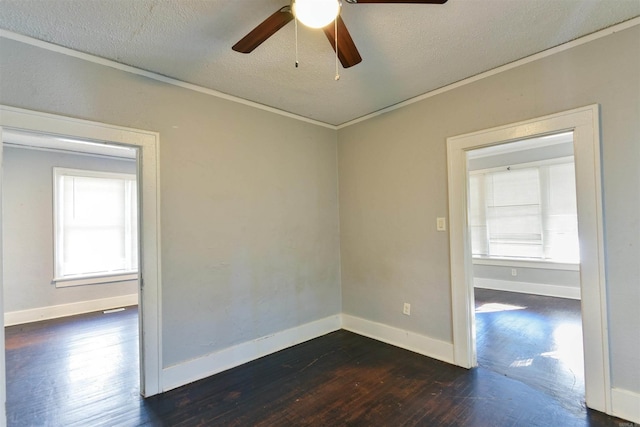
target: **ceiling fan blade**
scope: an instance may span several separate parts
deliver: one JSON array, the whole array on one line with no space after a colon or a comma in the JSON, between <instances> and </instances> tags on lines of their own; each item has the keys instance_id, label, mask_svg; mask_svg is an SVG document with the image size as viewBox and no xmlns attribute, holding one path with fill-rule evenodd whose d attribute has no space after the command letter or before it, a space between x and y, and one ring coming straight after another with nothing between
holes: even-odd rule
<instances>
[{"instance_id":1,"label":"ceiling fan blade","mask_svg":"<svg viewBox=\"0 0 640 427\"><path fill-rule=\"evenodd\" d=\"M261 44L294 18L289 6L285 6L274 13L256 27L232 47L232 50L243 53L250 53Z\"/></svg>"},{"instance_id":2,"label":"ceiling fan blade","mask_svg":"<svg viewBox=\"0 0 640 427\"><path fill-rule=\"evenodd\" d=\"M362 60L353 40L350 35L340 15L336 19L338 36L337 51L338 57L343 67L348 68L361 62ZM335 31L334 22L323 28L323 30L334 50L336 50L335 35Z\"/></svg>"},{"instance_id":3,"label":"ceiling fan blade","mask_svg":"<svg viewBox=\"0 0 640 427\"><path fill-rule=\"evenodd\" d=\"M348 3L353 4L376 3L387 3L394 4L392 3L422 4L443 4L447 2L447 0L346 0Z\"/></svg>"}]
</instances>

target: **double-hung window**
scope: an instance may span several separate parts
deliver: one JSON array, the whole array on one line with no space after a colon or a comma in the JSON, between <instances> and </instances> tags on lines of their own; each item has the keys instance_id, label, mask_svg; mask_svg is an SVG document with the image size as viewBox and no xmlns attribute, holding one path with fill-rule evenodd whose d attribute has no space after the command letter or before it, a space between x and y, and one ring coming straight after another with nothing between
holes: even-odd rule
<instances>
[{"instance_id":1,"label":"double-hung window","mask_svg":"<svg viewBox=\"0 0 640 427\"><path fill-rule=\"evenodd\" d=\"M54 168L54 214L55 230L54 235L55 281L57 286L67 286L80 284L99 283L136 279L138 267L137 208L136 175L132 174L113 173L61 168Z\"/></svg>"},{"instance_id":2,"label":"double-hung window","mask_svg":"<svg viewBox=\"0 0 640 427\"><path fill-rule=\"evenodd\" d=\"M555 262L579 263L579 251L574 165L572 157L532 163L515 165L470 172L469 189L469 218L472 241L472 254L477 257L545 260Z\"/></svg>"}]
</instances>

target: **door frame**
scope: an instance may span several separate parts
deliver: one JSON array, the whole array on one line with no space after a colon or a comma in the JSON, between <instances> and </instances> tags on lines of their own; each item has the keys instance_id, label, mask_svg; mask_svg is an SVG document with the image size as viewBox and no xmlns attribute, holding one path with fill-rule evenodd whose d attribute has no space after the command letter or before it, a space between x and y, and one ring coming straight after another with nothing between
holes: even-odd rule
<instances>
[{"instance_id":1,"label":"door frame","mask_svg":"<svg viewBox=\"0 0 640 427\"><path fill-rule=\"evenodd\" d=\"M467 223L468 213L468 174L467 151L566 131L574 131L574 152L576 176L576 191L580 245L580 278L585 375L585 397L587 406L605 413L611 413L611 396L609 346L607 322L607 307L602 204L599 111L599 105L592 105L581 108L471 133L447 138L448 180L450 235L450 259L452 300L454 363L465 368L477 367L477 358L475 336L475 316L471 246Z\"/></svg>"},{"instance_id":2,"label":"door frame","mask_svg":"<svg viewBox=\"0 0 640 427\"><path fill-rule=\"evenodd\" d=\"M127 145L137 148L137 162L140 242L138 292L139 297L140 391L145 398L161 392L162 359L161 346L161 307L160 212L159 159L159 133L123 127L0 105L0 160L2 160L2 128L56 135L76 139L86 139L110 145ZM0 392L1 404L0 420L5 420L6 384L4 358L5 345L4 338L1 342L0 371ZM0 304L0 326L4 326L4 306ZM3 287L3 277L0 273L0 303ZM0 254L5 243L1 241ZM0 201L2 196L2 189L0 184ZM2 219L0 215L0 231L2 227ZM0 178L2 175L2 167L0 163Z\"/></svg>"}]
</instances>

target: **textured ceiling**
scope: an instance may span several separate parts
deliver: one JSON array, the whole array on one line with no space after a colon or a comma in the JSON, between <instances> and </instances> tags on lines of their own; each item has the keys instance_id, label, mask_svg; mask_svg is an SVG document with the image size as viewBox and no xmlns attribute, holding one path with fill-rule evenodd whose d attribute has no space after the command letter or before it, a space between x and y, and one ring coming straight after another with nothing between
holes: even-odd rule
<instances>
[{"instance_id":1,"label":"textured ceiling","mask_svg":"<svg viewBox=\"0 0 640 427\"><path fill-rule=\"evenodd\" d=\"M463 79L511 62L640 15L640 0L450 0L443 5L387 4L343 4L342 16L363 58L363 62L349 69L340 69L340 79L335 82L335 56L323 32L298 26L299 68L295 68L295 24L291 22L250 54L233 52L230 47L268 16L286 4L289 0L0 0L0 28L153 72L333 125L338 125Z\"/></svg>"}]
</instances>

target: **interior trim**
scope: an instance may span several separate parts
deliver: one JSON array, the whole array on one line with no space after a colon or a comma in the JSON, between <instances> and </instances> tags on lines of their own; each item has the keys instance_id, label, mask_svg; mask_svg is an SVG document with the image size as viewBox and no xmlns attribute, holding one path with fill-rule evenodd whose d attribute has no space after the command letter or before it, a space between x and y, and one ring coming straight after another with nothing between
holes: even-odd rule
<instances>
[{"instance_id":1,"label":"interior trim","mask_svg":"<svg viewBox=\"0 0 640 427\"><path fill-rule=\"evenodd\" d=\"M99 284L116 283L126 281L138 281L138 271L126 274L108 274L88 276L54 278L52 281L58 289L59 288Z\"/></svg>"},{"instance_id":2,"label":"interior trim","mask_svg":"<svg viewBox=\"0 0 640 427\"><path fill-rule=\"evenodd\" d=\"M234 102L287 117L319 126L331 128L335 130L336 126L315 120L262 104L234 96L193 84L127 65L122 64L115 61L96 56L30 37L0 29L0 37L20 42L54 52L59 53L76 58L122 71L146 77L158 81L190 90Z\"/></svg>"},{"instance_id":3,"label":"interior trim","mask_svg":"<svg viewBox=\"0 0 640 427\"><path fill-rule=\"evenodd\" d=\"M103 143L136 148L138 157L137 168L139 197L141 208L138 213L140 222L141 238L140 246L141 254L139 258L141 265L139 286L140 300L140 335L141 393L147 397L159 393L160 389L162 370L161 268L160 225L160 160L159 133L155 132L112 125L41 112L0 105L0 138L2 134L2 128L63 136L75 139L86 139L103 141ZM0 375L0 393L3 389L6 378ZM4 354L4 340L0 347ZM0 143L0 160L3 147ZM2 412L0 409L0 425ZM0 293L2 284L0 280Z\"/></svg>"},{"instance_id":4,"label":"interior trim","mask_svg":"<svg viewBox=\"0 0 640 427\"><path fill-rule=\"evenodd\" d=\"M454 365L454 352L453 344L435 339L418 333L402 329L350 315L342 314L342 321L343 329L407 350L435 359Z\"/></svg>"},{"instance_id":5,"label":"interior trim","mask_svg":"<svg viewBox=\"0 0 640 427\"><path fill-rule=\"evenodd\" d=\"M450 238L450 262L455 365L470 368L477 365L476 343L474 329L473 288L471 244L467 221L467 152L482 147L573 129L576 175L576 189L581 248L580 272L585 376L585 391L587 407L611 414L611 381L607 307L606 276L604 258L604 235L602 201L600 143L600 114L599 105L595 104L576 109L462 135L447 138L447 156Z\"/></svg>"},{"instance_id":6,"label":"interior trim","mask_svg":"<svg viewBox=\"0 0 640 427\"><path fill-rule=\"evenodd\" d=\"M582 37L532 55L498 67L431 91L361 117L344 123L337 126L338 130L378 116L386 113L421 101L441 94L460 87L509 70L561 52L632 27L640 24L640 16Z\"/></svg>"},{"instance_id":7,"label":"interior trim","mask_svg":"<svg viewBox=\"0 0 640 427\"><path fill-rule=\"evenodd\" d=\"M47 50L55 52L145 77L183 88L245 105L333 130L339 130L386 113L477 81L511 69L552 55L635 26L640 24L640 17L637 17L538 53L459 81L428 92L339 125L334 125L305 117L210 89L123 64L103 58L19 34L0 28L0 37L20 42Z\"/></svg>"},{"instance_id":8,"label":"interior trim","mask_svg":"<svg viewBox=\"0 0 640 427\"><path fill-rule=\"evenodd\" d=\"M575 287L563 285L553 285L538 283L513 281L496 279L480 278L474 278L474 288L478 288L503 291L546 296L560 298L564 298L577 300L581 299L580 287Z\"/></svg>"},{"instance_id":9,"label":"interior trim","mask_svg":"<svg viewBox=\"0 0 640 427\"><path fill-rule=\"evenodd\" d=\"M565 263L542 260L515 259L511 259L480 257L473 257L471 262L475 265L501 266L504 267L528 268L535 269L554 270L569 271L579 271L579 264Z\"/></svg>"},{"instance_id":10,"label":"interior trim","mask_svg":"<svg viewBox=\"0 0 640 427\"><path fill-rule=\"evenodd\" d=\"M636 424L640 424L640 393L637 393L622 389L616 388L612 388L612 405L615 416L631 421ZM620 423L619 426L625 426L625 423Z\"/></svg>"},{"instance_id":11,"label":"interior trim","mask_svg":"<svg viewBox=\"0 0 640 427\"><path fill-rule=\"evenodd\" d=\"M4 313L4 318L5 326L10 326L27 323L64 317L116 308L138 305L138 294L129 294L120 296L98 299L77 302L29 309Z\"/></svg>"},{"instance_id":12,"label":"interior trim","mask_svg":"<svg viewBox=\"0 0 640 427\"><path fill-rule=\"evenodd\" d=\"M341 329L341 316L337 314L248 341L190 360L186 361L164 368L162 378L162 393L189 383L211 376L259 358Z\"/></svg>"}]
</instances>

